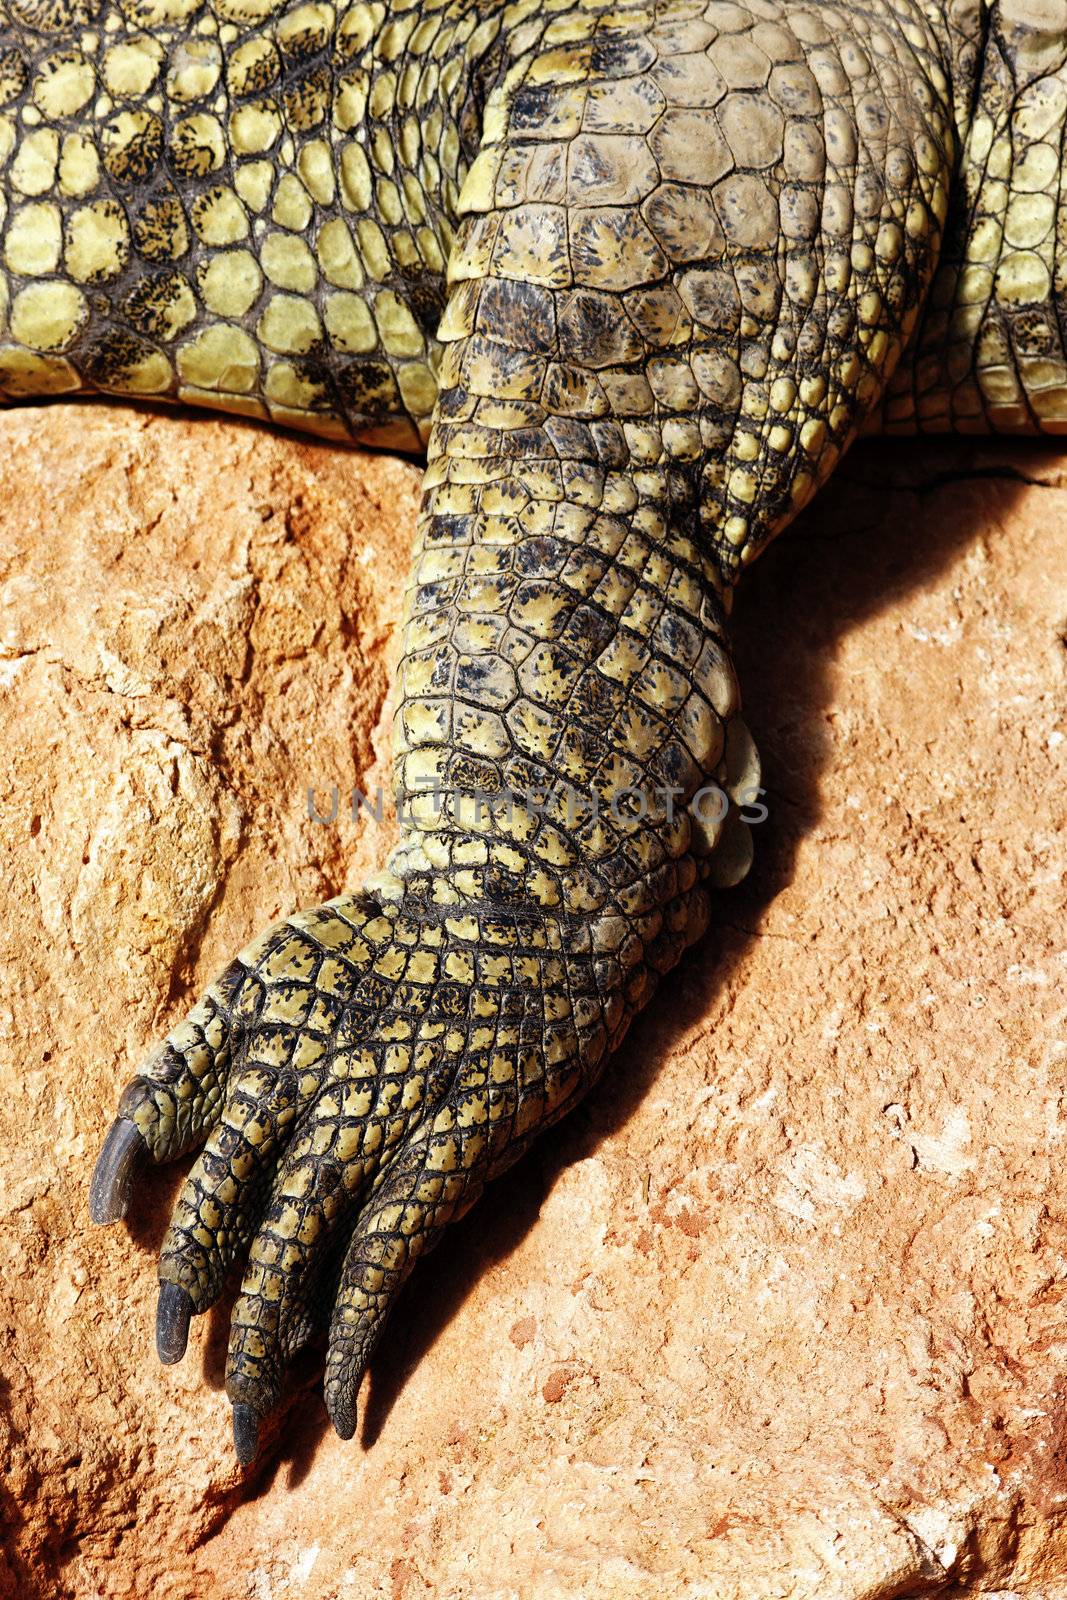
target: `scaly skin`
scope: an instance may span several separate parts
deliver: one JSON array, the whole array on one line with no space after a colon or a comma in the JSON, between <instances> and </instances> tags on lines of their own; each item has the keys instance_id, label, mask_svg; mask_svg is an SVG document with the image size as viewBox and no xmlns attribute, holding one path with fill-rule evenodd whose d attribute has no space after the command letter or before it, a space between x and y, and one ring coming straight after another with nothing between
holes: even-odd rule
<instances>
[{"instance_id":1,"label":"scaly skin","mask_svg":"<svg viewBox=\"0 0 1067 1600\"><path fill-rule=\"evenodd\" d=\"M360 1380L401 1281L445 1225L592 1085L638 1009L709 920L710 891L742 876L752 851L741 809L759 785L725 637L730 595L740 571L812 496L862 426L1065 429L1064 274L1056 217L1067 86L1067 23L1051 0L742 0L295 5L264 0L8 0L0 56L5 313L0 383L11 398L94 390L210 404L336 436L427 451L396 717L396 793L406 815L400 844L374 883L273 928L236 960L128 1085L95 1172L90 1207L99 1222L122 1216L137 1167L202 1147L161 1252L158 1348L171 1361L237 1261L246 1274L232 1319L227 1379L239 1456L249 1460L290 1356L331 1311L325 1391L334 1425L351 1435ZM688 804L709 783L730 796L727 816Z\"/></svg>"}]
</instances>

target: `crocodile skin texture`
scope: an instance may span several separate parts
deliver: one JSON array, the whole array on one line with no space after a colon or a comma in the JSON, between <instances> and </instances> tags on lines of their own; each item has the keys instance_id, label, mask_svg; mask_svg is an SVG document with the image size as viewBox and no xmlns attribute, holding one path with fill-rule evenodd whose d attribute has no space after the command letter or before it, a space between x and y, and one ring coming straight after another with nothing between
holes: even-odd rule
<instances>
[{"instance_id":1,"label":"crocodile skin texture","mask_svg":"<svg viewBox=\"0 0 1067 1600\"><path fill-rule=\"evenodd\" d=\"M515 0L511 5L162 0L6 0L0 42L1 388L11 399L92 391L206 404L344 439L426 452L425 485L406 606L394 749L401 843L363 890L286 920L241 954L126 1087L94 1177L90 1207L100 1222L122 1215L139 1164L200 1149L161 1251L158 1345L166 1361L182 1355L189 1324L241 1269L227 1368L238 1453L248 1460L292 1353L327 1325L326 1401L339 1432L352 1433L359 1383L402 1280L451 1219L593 1084L630 1022L749 864L760 767L741 712L726 630L732 588L742 570L811 497L864 425L1052 424L1064 411L1055 232L1064 117L1063 32L1042 22L1044 0L933 1Z\"/></svg>"}]
</instances>

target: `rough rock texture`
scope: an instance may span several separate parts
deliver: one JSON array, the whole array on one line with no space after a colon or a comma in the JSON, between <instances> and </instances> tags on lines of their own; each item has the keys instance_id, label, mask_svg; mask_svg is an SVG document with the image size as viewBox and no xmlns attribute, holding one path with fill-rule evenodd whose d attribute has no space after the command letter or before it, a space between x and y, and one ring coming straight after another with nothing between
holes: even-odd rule
<instances>
[{"instance_id":1,"label":"rough rock texture","mask_svg":"<svg viewBox=\"0 0 1067 1600\"><path fill-rule=\"evenodd\" d=\"M720 902L718 928L671 982L593 1098L502 1183L417 1274L371 1373L358 1437L346 1446L328 1432L312 1358L294 1374L288 1417L244 1481L232 1458L223 1377L225 1314L202 1319L182 1367L162 1370L151 1351L156 1252L181 1169L151 1175L128 1229L91 1230L85 1192L97 1145L131 1065L238 945L283 910L323 898L383 852L387 834L344 815L344 792L385 777L389 653L416 501L414 468L283 439L237 423L77 407L0 416L0 583L3 591L0 1076L0 1337L4 1425L0 1593L24 1596L289 1597L706 1597L710 1600L859 1600L930 1593L1067 1596L1067 1140L1064 887L1067 459L1028 447L866 444L808 518L753 574L736 609L740 669L771 792L752 879ZM335 826L308 820L307 784L343 795Z\"/></svg>"}]
</instances>

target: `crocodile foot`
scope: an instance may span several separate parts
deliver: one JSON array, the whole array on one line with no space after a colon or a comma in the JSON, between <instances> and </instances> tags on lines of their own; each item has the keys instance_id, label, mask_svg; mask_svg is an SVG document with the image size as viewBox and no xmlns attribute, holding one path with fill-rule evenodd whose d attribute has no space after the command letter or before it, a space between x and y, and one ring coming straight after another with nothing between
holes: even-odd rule
<instances>
[{"instance_id":1,"label":"crocodile foot","mask_svg":"<svg viewBox=\"0 0 1067 1600\"><path fill-rule=\"evenodd\" d=\"M160 1255L156 1348L166 1364L184 1355L191 1318L214 1304L234 1263L246 1263L241 1291L232 1313L226 1380L238 1457L245 1464L255 1455L260 1423L279 1397L284 1365L326 1320L330 1321L324 1396L337 1433L351 1437L360 1382L397 1292L416 1259L546 1124L567 1109L608 1047L625 1002L604 1004L594 983L585 986L560 949L560 927L539 913L504 916L491 908L411 902L402 893L380 904L366 894L342 897L271 928L236 959L154 1053L126 1089L96 1165L89 1198L92 1218L106 1224L123 1216L141 1167L204 1146L180 1193Z\"/></svg>"}]
</instances>

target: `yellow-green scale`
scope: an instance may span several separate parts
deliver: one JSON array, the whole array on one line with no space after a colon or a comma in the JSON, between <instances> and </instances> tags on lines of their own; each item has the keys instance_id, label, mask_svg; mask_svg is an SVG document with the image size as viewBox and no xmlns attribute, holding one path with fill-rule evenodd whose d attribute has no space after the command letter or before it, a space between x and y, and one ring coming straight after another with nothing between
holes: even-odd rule
<instances>
[{"instance_id":1,"label":"yellow-green scale","mask_svg":"<svg viewBox=\"0 0 1067 1600\"><path fill-rule=\"evenodd\" d=\"M11 398L93 390L208 405L337 437L404 449L423 447L437 393L435 328L442 309L453 209L477 130L469 100L473 68L486 57L505 19L498 13L482 24L470 5L334 7L319 0L296 6L227 0L213 7L176 0L132 0L124 5L14 6L0 37L0 159L3 175L0 389Z\"/></svg>"}]
</instances>

